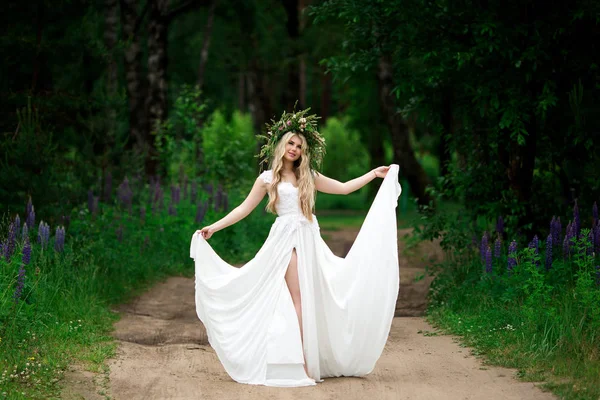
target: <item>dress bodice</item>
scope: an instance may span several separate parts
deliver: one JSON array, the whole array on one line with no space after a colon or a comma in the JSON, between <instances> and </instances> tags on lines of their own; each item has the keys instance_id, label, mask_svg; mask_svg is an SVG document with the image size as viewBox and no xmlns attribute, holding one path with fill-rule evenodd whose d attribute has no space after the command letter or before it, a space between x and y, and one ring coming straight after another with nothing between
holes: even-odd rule
<instances>
[{"instance_id":1,"label":"dress bodice","mask_svg":"<svg viewBox=\"0 0 600 400\"><path fill-rule=\"evenodd\" d=\"M277 216L291 215L302 215L302 214L299 202L299 189L289 182L280 182L277 186L278 195L279 197L276 206ZM260 176L265 183L272 183L272 170L268 170L263 172Z\"/></svg>"}]
</instances>

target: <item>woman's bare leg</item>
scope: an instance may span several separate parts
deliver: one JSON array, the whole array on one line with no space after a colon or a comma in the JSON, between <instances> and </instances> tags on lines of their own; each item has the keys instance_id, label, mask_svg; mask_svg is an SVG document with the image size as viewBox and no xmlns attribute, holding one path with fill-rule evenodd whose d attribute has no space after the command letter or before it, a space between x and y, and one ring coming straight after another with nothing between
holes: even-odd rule
<instances>
[{"instance_id":1,"label":"woman's bare leg","mask_svg":"<svg viewBox=\"0 0 600 400\"><path fill-rule=\"evenodd\" d=\"M298 320L299 325L302 344L303 344L303 335L302 316L301 295L299 283L297 263L297 255L296 250L294 247L292 254L290 262L287 270L285 275L285 279L292 298L293 303L295 308ZM304 364L304 368L308 376L306 364Z\"/></svg>"}]
</instances>

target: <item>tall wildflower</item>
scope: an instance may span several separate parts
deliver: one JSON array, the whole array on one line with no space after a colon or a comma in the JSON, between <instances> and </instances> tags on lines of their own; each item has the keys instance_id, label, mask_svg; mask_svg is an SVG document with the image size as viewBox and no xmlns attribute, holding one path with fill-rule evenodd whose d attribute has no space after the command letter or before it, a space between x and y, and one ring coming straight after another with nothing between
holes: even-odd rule
<instances>
[{"instance_id":1,"label":"tall wildflower","mask_svg":"<svg viewBox=\"0 0 600 400\"><path fill-rule=\"evenodd\" d=\"M550 270L552 265L552 254L553 238L552 234L549 234L546 240L546 251L545 264L546 270Z\"/></svg>"},{"instance_id":2,"label":"tall wildflower","mask_svg":"<svg viewBox=\"0 0 600 400\"><path fill-rule=\"evenodd\" d=\"M495 241L494 248L494 257L496 258L500 258L501 256L501 252L502 242L500 238L500 236L499 235Z\"/></svg>"},{"instance_id":3,"label":"tall wildflower","mask_svg":"<svg viewBox=\"0 0 600 400\"><path fill-rule=\"evenodd\" d=\"M15 247L16 243L16 233L15 224L11 223L9 226L8 236L3 250L4 250L4 256L7 262L10 261L11 258L14 252Z\"/></svg>"},{"instance_id":4,"label":"tall wildflower","mask_svg":"<svg viewBox=\"0 0 600 400\"><path fill-rule=\"evenodd\" d=\"M23 291L25 283L25 279L26 271L23 264L21 264L18 273L17 283L13 297L16 304L18 304L18 303L21 298Z\"/></svg>"},{"instance_id":5,"label":"tall wildflower","mask_svg":"<svg viewBox=\"0 0 600 400\"><path fill-rule=\"evenodd\" d=\"M178 215L177 214L176 209L174 204L172 199L171 201L168 210L168 214L172 216Z\"/></svg>"},{"instance_id":6,"label":"tall wildflower","mask_svg":"<svg viewBox=\"0 0 600 400\"><path fill-rule=\"evenodd\" d=\"M556 245L560 245L560 243L562 239L562 226L560 218L561 217L557 217L555 221L553 233L553 243Z\"/></svg>"},{"instance_id":7,"label":"tall wildflower","mask_svg":"<svg viewBox=\"0 0 600 400\"><path fill-rule=\"evenodd\" d=\"M499 216L497 220L496 226L496 230L501 236L504 232L504 221L502 216Z\"/></svg>"},{"instance_id":8,"label":"tall wildflower","mask_svg":"<svg viewBox=\"0 0 600 400\"><path fill-rule=\"evenodd\" d=\"M486 273L491 274L492 272L492 251L489 245L486 249L485 259Z\"/></svg>"},{"instance_id":9,"label":"tall wildflower","mask_svg":"<svg viewBox=\"0 0 600 400\"><path fill-rule=\"evenodd\" d=\"M60 252L64 251L65 233L65 228L63 227L58 227L56 228L55 239L55 251Z\"/></svg>"},{"instance_id":10,"label":"tall wildflower","mask_svg":"<svg viewBox=\"0 0 600 400\"><path fill-rule=\"evenodd\" d=\"M489 235L487 231L486 230L482 236L480 244L480 254L482 262L485 262L486 250L489 244Z\"/></svg>"},{"instance_id":11,"label":"tall wildflower","mask_svg":"<svg viewBox=\"0 0 600 400\"><path fill-rule=\"evenodd\" d=\"M27 223L24 223L22 230L22 239L24 240L29 237L29 229Z\"/></svg>"},{"instance_id":12,"label":"tall wildflower","mask_svg":"<svg viewBox=\"0 0 600 400\"><path fill-rule=\"evenodd\" d=\"M39 225L38 232L38 243L41 245L42 249L46 248L49 242L50 234L50 228L48 224L43 221L41 221Z\"/></svg>"},{"instance_id":13,"label":"tall wildflower","mask_svg":"<svg viewBox=\"0 0 600 400\"><path fill-rule=\"evenodd\" d=\"M14 221L15 229L16 232L19 232L21 229L21 221L19 215L17 214Z\"/></svg>"},{"instance_id":14,"label":"tall wildflower","mask_svg":"<svg viewBox=\"0 0 600 400\"><path fill-rule=\"evenodd\" d=\"M31 258L31 250L32 250L30 242L28 237L26 237L22 252L22 263L27 266L30 262Z\"/></svg>"},{"instance_id":15,"label":"tall wildflower","mask_svg":"<svg viewBox=\"0 0 600 400\"><path fill-rule=\"evenodd\" d=\"M508 257L507 268L510 272L511 271L513 270L517 263L516 258L517 248L517 244L515 240L513 240L510 244L508 250Z\"/></svg>"},{"instance_id":16,"label":"tall wildflower","mask_svg":"<svg viewBox=\"0 0 600 400\"><path fill-rule=\"evenodd\" d=\"M30 227L34 227L35 225L35 210L33 205L31 205L27 208L29 209L28 214L26 220L27 225Z\"/></svg>"}]
</instances>

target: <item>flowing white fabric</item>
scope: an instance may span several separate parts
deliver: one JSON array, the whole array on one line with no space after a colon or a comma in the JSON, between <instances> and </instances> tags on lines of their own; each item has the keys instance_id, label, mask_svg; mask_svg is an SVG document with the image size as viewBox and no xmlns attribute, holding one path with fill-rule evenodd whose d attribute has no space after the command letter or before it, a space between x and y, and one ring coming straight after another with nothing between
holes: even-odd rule
<instances>
[{"instance_id":1,"label":"flowing white fabric","mask_svg":"<svg viewBox=\"0 0 600 400\"><path fill-rule=\"evenodd\" d=\"M189 255L195 260L195 295L197 314L206 327L208 338L228 374L237 382L273 386L308 386L327 377L366 375L372 371L384 348L392 322L399 288L399 271L397 247L397 229L395 209L401 190L398 180L398 166L394 164L383 181L353 245L345 258L336 257L321 238L316 216L311 223L301 214L298 198L298 189L289 183L280 183L277 188L280 197L277 207L277 217L264 244L253 259L239 269L223 261L201 235L193 234ZM302 309L303 347L296 312L284 278L294 247L297 254ZM266 183L272 180L271 171L265 171L260 176ZM303 369L304 360L307 366L310 379Z\"/></svg>"}]
</instances>

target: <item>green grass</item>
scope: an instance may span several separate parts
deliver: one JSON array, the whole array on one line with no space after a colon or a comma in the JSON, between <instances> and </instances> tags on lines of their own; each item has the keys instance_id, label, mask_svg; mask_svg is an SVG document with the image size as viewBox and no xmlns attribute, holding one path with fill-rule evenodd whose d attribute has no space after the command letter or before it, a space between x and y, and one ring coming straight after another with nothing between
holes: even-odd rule
<instances>
[{"instance_id":1,"label":"green grass","mask_svg":"<svg viewBox=\"0 0 600 400\"><path fill-rule=\"evenodd\" d=\"M455 265L448 263L442 267L432 286L430 303L427 313L427 320L443 332L460 336L463 344L468 346L488 364L517 369L517 378L527 381L539 382L544 389L550 390L561 398L571 400L600 399L600 314L598 310L600 302L600 288L595 285L595 261L593 256L585 255L585 251L577 253L565 261L560 258L554 261L551 271L546 272L535 263L537 259L529 248L519 252L518 264L511 274L506 273L506 257L494 262L493 275L482 275L482 266L478 258ZM574 276L571 281L562 277Z\"/></svg>"},{"instance_id":2,"label":"green grass","mask_svg":"<svg viewBox=\"0 0 600 400\"><path fill-rule=\"evenodd\" d=\"M18 270L21 263L21 241L17 245L15 254L8 263L3 257L0 262L0 399L51 399L60 397L63 374L69 365L75 363L82 364L87 370L98 372L106 370L106 360L114 355L116 346L110 334L119 315L111 311L111 307L135 297L156 282L174 275L193 276L193 262L189 257L189 244L193 232L200 227L194 221L196 208L184 201L177 206L177 215L170 215L164 210L153 215L149 208L144 221L139 216L139 210L135 208L132 215L111 205L102 205L99 215L91 216L83 206L73 211L71 225L67 231L65 251L59 254L50 247L43 250L38 244L33 245L31 262L26 267L25 289L20 300L16 303L13 298ZM273 217L257 210L244 221L214 235L211 245L229 262L238 263L253 256L267 236ZM210 223L223 216L226 212L209 210L204 219ZM233 193L232 203L241 201L240 195ZM117 234L120 229L123 233L120 241Z\"/></svg>"}]
</instances>

